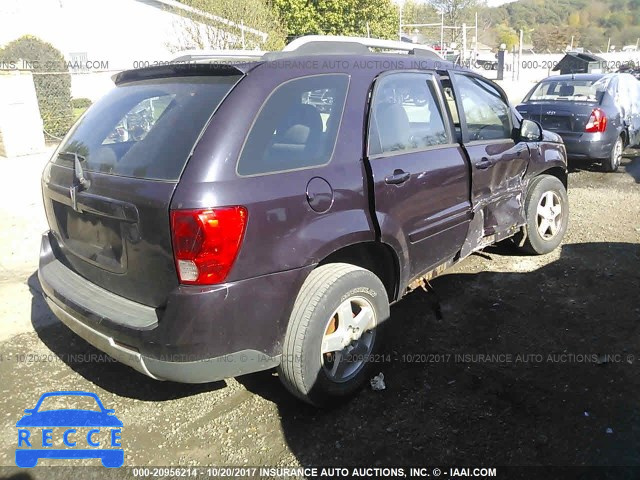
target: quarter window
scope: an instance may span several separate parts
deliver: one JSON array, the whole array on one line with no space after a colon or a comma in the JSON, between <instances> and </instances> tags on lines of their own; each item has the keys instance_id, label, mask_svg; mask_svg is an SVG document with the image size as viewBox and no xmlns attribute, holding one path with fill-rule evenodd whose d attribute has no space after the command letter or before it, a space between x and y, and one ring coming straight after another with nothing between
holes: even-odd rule
<instances>
[{"instance_id":1,"label":"quarter window","mask_svg":"<svg viewBox=\"0 0 640 480\"><path fill-rule=\"evenodd\" d=\"M450 138L443 119L443 114L436 94L432 75L417 73L408 73L404 74L394 74L383 77L377 84L370 117L369 138L369 156L390 152L399 152L424 149L430 147L450 143Z\"/></svg>"},{"instance_id":2,"label":"quarter window","mask_svg":"<svg viewBox=\"0 0 640 480\"><path fill-rule=\"evenodd\" d=\"M238 174L246 176L298 169L326 164L330 161L335 145L348 89L349 77L343 74L328 74L301 78L287 82L279 86L266 101L256 119L248 136L239 159L237 170Z\"/></svg>"},{"instance_id":3,"label":"quarter window","mask_svg":"<svg viewBox=\"0 0 640 480\"><path fill-rule=\"evenodd\" d=\"M499 91L488 83L477 78L464 75L456 74L456 86L460 97L470 141L503 139L511 137L510 107L505 103Z\"/></svg>"}]
</instances>

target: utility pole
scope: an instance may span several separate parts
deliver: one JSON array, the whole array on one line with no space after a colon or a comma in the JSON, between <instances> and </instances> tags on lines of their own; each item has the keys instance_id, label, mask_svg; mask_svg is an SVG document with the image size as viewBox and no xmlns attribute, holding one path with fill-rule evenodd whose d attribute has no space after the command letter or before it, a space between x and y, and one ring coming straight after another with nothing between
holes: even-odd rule
<instances>
[{"instance_id":1,"label":"utility pole","mask_svg":"<svg viewBox=\"0 0 640 480\"><path fill-rule=\"evenodd\" d=\"M479 40L478 35L478 13L476 10L475 15L475 53L474 60L477 60L478 52L478 44Z\"/></svg>"},{"instance_id":2,"label":"utility pole","mask_svg":"<svg viewBox=\"0 0 640 480\"><path fill-rule=\"evenodd\" d=\"M444 57L444 11L445 10L441 11L441 24L440 41L441 39L440 46L441 50L440 50Z\"/></svg>"},{"instance_id":3,"label":"utility pole","mask_svg":"<svg viewBox=\"0 0 640 480\"><path fill-rule=\"evenodd\" d=\"M517 78L519 81L520 71L520 67L522 60L523 40L523 31L524 30L520 29L519 34L519 45L518 60L517 58L518 64L518 69Z\"/></svg>"},{"instance_id":4,"label":"utility pole","mask_svg":"<svg viewBox=\"0 0 640 480\"><path fill-rule=\"evenodd\" d=\"M400 42L402 40L402 36L403 16L403 12L404 0L402 0L399 4L399 31L398 33Z\"/></svg>"},{"instance_id":5,"label":"utility pole","mask_svg":"<svg viewBox=\"0 0 640 480\"><path fill-rule=\"evenodd\" d=\"M462 41L463 45L462 50L462 60L461 64L464 65L467 60L467 32L466 23L462 23Z\"/></svg>"}]
</instances>

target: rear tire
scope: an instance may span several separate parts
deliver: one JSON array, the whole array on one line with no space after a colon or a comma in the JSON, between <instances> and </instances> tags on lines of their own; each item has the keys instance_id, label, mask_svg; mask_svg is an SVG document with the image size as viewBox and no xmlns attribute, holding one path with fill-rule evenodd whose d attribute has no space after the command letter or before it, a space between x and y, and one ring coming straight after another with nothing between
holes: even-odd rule
<instances>
[{"instance_id":1,"label":"rear tire","mask_svg":"<svg viewBox=\"0 0 640 480\"><path fill-rule=\"evenodd\" d=\"M536 255L546 254L556 249L562 241L568 227L569 205L567 193L563 184L558 178L548 175L541 175L531 182L525 201L526 227L526 240L521 248L528 253Z\"/></svg>"},{"instance_id":2,"label":"rear tire","mask_svg":"<svg viewBox=\"0 0 640 480\"><path fill-rule=\"evenodd\" d=\"M617 171L621 163L622 155L624 148L624 141L621 135L614 144L611 151L610 156L602 161L602 166L604 171L609 172L613 172Z\"/></svg>"},{"instance_id":3,"label":"rear tire","mask_svg":"<svg viewBox=\"0 0 640 480\"><path fill-rule=\"evenodd\" d=\"M286 388L297 397L313 405L321 407L337 404L355 394L366 382L374 365L373 361L380 352L384 322L389 318L389 302L385 288L379 278L370 271L346 263L334 263L318 267L306 279L296 299L290 319L284 341L282 361L278 368L279 377Z\"/></svg>"}]
</instances>

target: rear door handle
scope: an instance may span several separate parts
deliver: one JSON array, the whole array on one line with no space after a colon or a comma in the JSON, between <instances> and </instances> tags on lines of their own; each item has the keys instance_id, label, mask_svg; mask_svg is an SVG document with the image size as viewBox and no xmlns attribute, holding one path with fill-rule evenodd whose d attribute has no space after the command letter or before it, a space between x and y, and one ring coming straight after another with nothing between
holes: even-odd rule
<instances>
[{"instance_id":1,"label":"rear door handle","mask_svg":"<svg viewBox=\"0 0 640 480\"><path fill-rule=\"evenodd\" d=\"M478 162L474 164L477 169L483 170L487 169L493 166L494 162L488 158L484 157Z\"/></svg>"},{"instance_id":2,"label":"rear door handle","mask_svg":"<svg viewBox=\"0 0 640 480\"><path fill-rule=\"evenodd\" d=\"M385 183L390 184L397 185L401 184L405 182L410 178L411 174L402 170L398 169L394 171L393 175L390 175L385 178Z\"/></svg>"}]
</instances>

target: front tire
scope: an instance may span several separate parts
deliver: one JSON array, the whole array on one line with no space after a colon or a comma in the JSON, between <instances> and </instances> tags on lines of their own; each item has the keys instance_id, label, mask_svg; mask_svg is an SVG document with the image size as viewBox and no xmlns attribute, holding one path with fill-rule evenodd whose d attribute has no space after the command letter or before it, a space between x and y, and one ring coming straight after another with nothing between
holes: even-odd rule
<instances>
[{"instance_id":1,"label":"front tire","mask_svg":"<svg viewBox=\"0 0 640 480\"><path fill-rule=\"evenodd\" d=\"M305 281L296 299L285 337L282 361L278 368L279 377L287 389L297 397L313 405L321 407L336 404L354 395L366 382L374 365L371 361L380 352L383 324L389 317L389 302L385 288L379 278L368 270L350 264L334 263L321 266L314 270Z\"/></svg>"},{"instance_id":2,"label":"front tire","mask_svg":"<svg viewBox=\"0 0 640 480\"><path fill-rule=\"evenodd\" d=\"M538 255L546 254L556 249L562 241L568 227L569 205L566 189L558 178L548 175L542 175L532 180L525 200L526 226L526 240L521 248L528 253Z\"/></svg>"},{"instance_id":3,"label":"front tire","mask_svg":"<svg viewBox=\"0 0 640 480\"><path fill-rule=\"evenodd\" d=\"M621 135L616 141L613 146L610 154L608 158L603 160L602 163L603 170L607 172L613 172L617 171L621 163L623 150L624 150L624 141Z\"/></svg>"}]
</instances>

